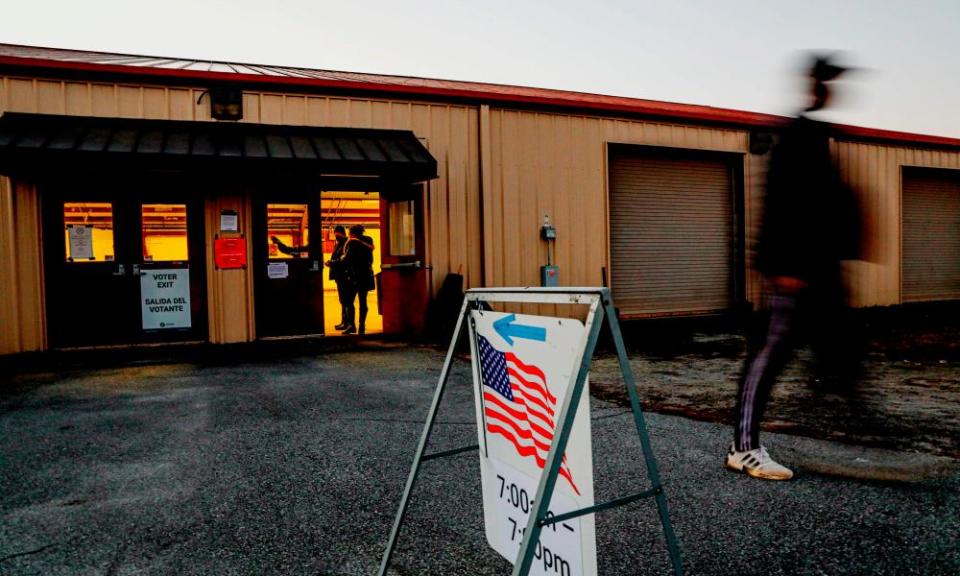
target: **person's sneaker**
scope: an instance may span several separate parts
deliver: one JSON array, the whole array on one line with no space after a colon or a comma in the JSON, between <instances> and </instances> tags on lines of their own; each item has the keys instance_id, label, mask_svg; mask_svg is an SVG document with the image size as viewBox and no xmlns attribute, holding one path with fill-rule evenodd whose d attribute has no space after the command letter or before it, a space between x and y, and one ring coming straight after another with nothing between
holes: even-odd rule
<instances>
[{"instance_id":1,"label":"person's sneaker","mask_svg":"<svg viewBox=\"0 0 960 576\"><path fill-rule=\"evenodd\" d=\"M792 478L793 472L772 459L763 446L752 450L744 451L737 451L732 443L725 460L725 466L732 470L744 472L753 477L770 480L787 480Z\"/></svg>"},{"instance_id":2,"label":"person's sneaker","mask_svg":"<svg viewBox=\"0 0 960 576\"><path fill-rule=\"evenodd\" d=\"M341 333L347 335L356 333L356 327L352 325L348 325Z\"/></svg>"},{"instance_id":3,"label":"person's sneaker","mask_svg":"<svg viewBox=\"0 0 960 576\"><path fill-rule=\"evenodd\" d=\"M334 326L335 331L336 330L342 330L348 327L350 325L345 323L341 323Z\"/></svg>"}]
</instances>

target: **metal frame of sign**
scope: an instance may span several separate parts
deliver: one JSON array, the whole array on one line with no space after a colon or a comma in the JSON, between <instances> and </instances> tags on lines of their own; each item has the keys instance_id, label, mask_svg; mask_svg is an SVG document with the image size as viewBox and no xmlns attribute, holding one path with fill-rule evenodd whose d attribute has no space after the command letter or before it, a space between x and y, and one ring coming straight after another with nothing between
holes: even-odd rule
<instances>
[{"instance_id":1,"label":"metal frame of sign","mask_svg":"<svg viewBox=\"0 0 960 576\"><path fill-rule=\"evenodd\" d=\"M584 340L575 363L580 368L573 372L564 398L555 433L538 486L518 556L514 564L512 576L527 576L542 529L558 522L620 506L646 498L655 499L673 571L676 576L682 576L683 568L677 540L672 527L667 501L650 441L609 288L484 288L467 290L422 433L377 576L386 576L388 568L422 462L480 449L474 445L424 455L447 383L454 357L469 311L485 302L587 305L589 309L585 323ZM640 441L650 483L649 489L560 515L546 517L562 460L572 426L604 319L610 328Z\"/></svg>"}]
</instances>

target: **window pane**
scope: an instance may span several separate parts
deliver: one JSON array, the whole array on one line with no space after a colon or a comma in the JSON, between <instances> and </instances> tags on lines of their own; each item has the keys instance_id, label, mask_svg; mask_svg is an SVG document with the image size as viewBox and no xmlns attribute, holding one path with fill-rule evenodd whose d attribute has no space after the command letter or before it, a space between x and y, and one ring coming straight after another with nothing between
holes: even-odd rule
<instances>
[{"instance_id":1,"label":"window pane","mask_svg":"<svg viewBox=\"0 0 960 576\"><path fill-rule=\"evenodd\" d=\"M388 208L388 218L391 256L404 256L415 255L414 201L390 202Z\"/></svg>"},{"instance_id":2,"label":"window pane","mask_svg":"<svg viewBox=\"0 0 960 576\"><path fill-rule=\"evenodd\" d=\"M112 213L112 205L108 203L86 202L64 202L64 211L65 253L67 262L102 262L114 260L114 229Z\"/></svg>"},{"instance_id":3,"label":"window pane","mask_svg":"<svg viewBox=\"0 0 960 576\"><path fill-rule=\"evenodd\" d=\"M304 204L267 204L267 241L269 258L275 259L309 258L308 206Z\"/></svg>"},{"instance_id":4,"label":"window pane","mask_svg":"<svg viewBox=\"0 0 960 576\"><path fill-rule=\"evenodd\" d=\"M142 218L143 260L147 262L189 261L188 245L186 204L142 204Z\"/></svg>"}]
</instances>

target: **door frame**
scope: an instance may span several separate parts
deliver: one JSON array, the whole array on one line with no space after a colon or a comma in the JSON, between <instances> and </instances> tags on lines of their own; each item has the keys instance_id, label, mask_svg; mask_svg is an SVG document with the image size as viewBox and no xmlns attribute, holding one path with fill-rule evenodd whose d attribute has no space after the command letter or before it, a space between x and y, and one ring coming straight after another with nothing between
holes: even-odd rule
<instances>
[{"instance_id":1,"label":"door frame","mask_svg":"<svg viewBox=\"0 0 960 576\"><path fill-rule=\"evenodd\" d=\"M78 347L207 341L209 331L207 307L206 262L204 199L196 179L186 172L163 172L146 170L115 172L107 176L65 165L59 172L70 175L29 178L37 185L40 201L45 307L47 340L51 349ZM59 282L66 256L63 235L63 202L74 201L111 202L114 225L114 249L116 257L110 266L123 265L126 284L122 312L128 318L119 335L95 342L72 342L65 337L63 324L66 320L61 310L67 299ZM142 206L143 202L186 204L191 298L191 328L172 331L143 331L142 326L139 283L134 281L132 268L134 264L142 265ZM180 190L172 198L163 186Z\"/></svg>"}]
</instances>

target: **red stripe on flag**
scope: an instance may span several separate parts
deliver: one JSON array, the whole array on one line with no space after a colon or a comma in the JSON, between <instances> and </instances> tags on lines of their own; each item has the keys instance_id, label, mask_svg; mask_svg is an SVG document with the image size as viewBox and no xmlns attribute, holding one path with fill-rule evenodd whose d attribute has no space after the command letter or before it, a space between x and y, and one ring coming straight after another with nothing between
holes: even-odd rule
<instances>
[{"instance_id":1,"label":"red stripe on flag","mask_svg":"<svg viewBox=\"0 0 960 576\"><path fill-rule=\"evenodd\" d=\"M510 384L515 397L521 396L526 400L528 400L544 410L552 417L555 415L553 410L548 406L544 402L542 399L535 396L528 395L520 384Z\"/></svg>"},{"instance_id":2,"label":"red stripe on flag","mask_svg":"<svg viewBox=\"0 0 960 576\"><path fill-rule=\"evenodd\" d=\"M514 445L519 454L524 457L533 457L540 469L544 468L546 463L545 459L539 454L535 448L525 445L519 443L509 430L495 424L488 424L487 429L492 434L497 434L503 437ZM565 465L561 464L559 471L560 475L567 480L574 492L579 496L580 492L573 480L570 471Z\"/></svg>"},{"instance_id":3,"label":"red stripe on flag","mask_svg":"<svg viewBox=\"0 0 960 576\"><path fill-rule=\"evenodd\" d=\"M535 366L526 364L518 359L517 356L510 352L505 352L505 359L514 363L519 368L525 372L539 377L543 385L549 400L552 403L556 403L557 399L552 395L546 387L546 376L542 370Z\"/></svg>"},{"instance_id":4,"label":"red stripe on flag","mask_svg":"<svg viewBox=\"0 0 960 576\"><path fill-rule=\"evenodd\" d=\"M528 417L528 415L534 415L540 420L544 422L551 431L546 433L545 430L543 435L549 438L554 437L552 432L553 426L552 419L548 418L525 405L522 398L518 400L516 396L514 402L521 405L526 409L526 413L520 411L506 403L499 394L488 391L484 393L484 399L499 406L506 411L517 420L529 422L531 426L536 426ZM538 426L538 431L543 429Z\"/></svg>"},{"instance_id":5,"label":"red stripe on flag","mask_svg":"<svg viewBox=\"0 0 960 576\"><path fill-rule=\"evenodd\" d=\"M507 371L512 380L516 382L524 388L537 394L547 403L552 405L556 405L556 400L552 398L548 391L539 382L531 382L527 380L517 371L509 367L508 366Z\"/></svg>"}]
</instances>

